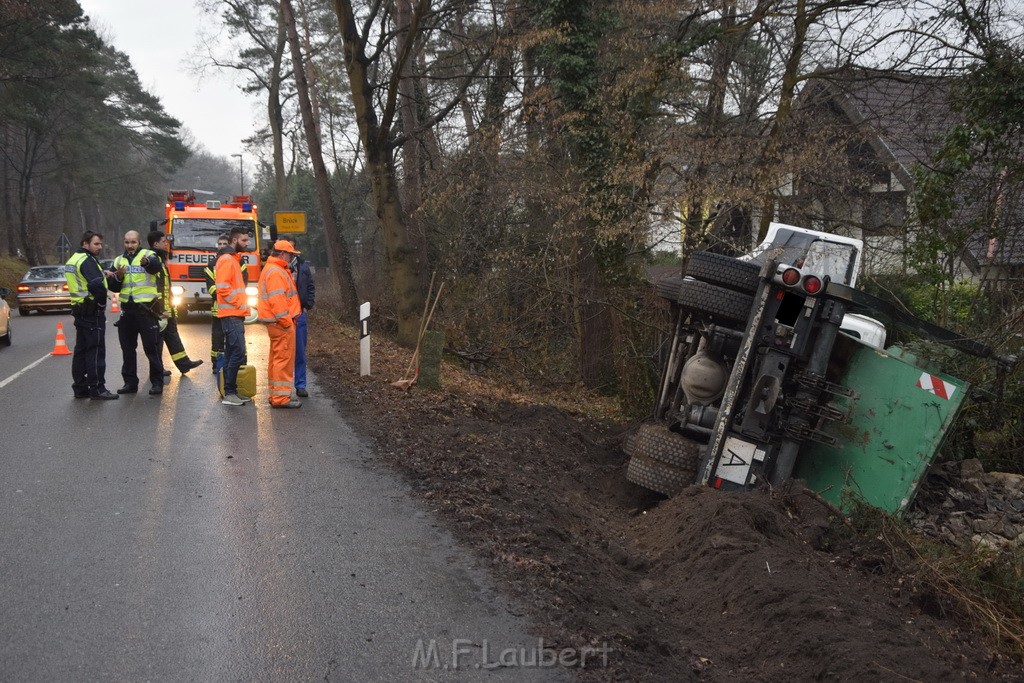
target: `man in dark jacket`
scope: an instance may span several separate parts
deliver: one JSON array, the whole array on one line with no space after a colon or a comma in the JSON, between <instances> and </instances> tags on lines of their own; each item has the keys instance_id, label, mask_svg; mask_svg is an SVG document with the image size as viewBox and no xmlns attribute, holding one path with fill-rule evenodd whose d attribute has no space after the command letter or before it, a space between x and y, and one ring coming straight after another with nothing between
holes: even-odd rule
<instances>
[{"instance_id":1,"label":"man in dark jacket","mask_svg":"<svg viewBox=\"0 0 1024 683\"><path fill-rule=\"evenodd\" d=\"M295 358L294 381L297 397L308 397L307 385L306 350L308 336L307 331L307 313L315 306L315 284L311 266L300 256L295 254L290 267L300 300L302 313L294 319L296 330L296 349ZM282 237L294 246L295 241L293 237Z\"/></svg>"},{"instance_id":2,"label":"man in dark jacket","mask_svg":"<svg viewBox=\"0 0 1024 683\"><path fill-rule=\"evenodd\" d=\"M191 370L203 364L203 359L191 360L186 352L178 330L176 312L172 302L171 281L167 263L169 256L169 243L164 231L151 231L148 236L148 242L151 248L161 260L162 271L158 276L157 285L162 297L164 322L161 323L162 330L161 335L173 362L182 374L186 374ZM165 370L164 375L169 376L171 371Z\"/></svg>"},{"instance_id":3,"label":"man in dark jacket","mask_svg":"<svg viewBox=\"0 0 1024 683\"><path fill-rule=\"evenodd\" d=\"M105 318L104 309L107 299L108 277L113 278L113 272L102 270L97 259L103 248L103 235L87 230L82 236L79 249L70 257L65 266L65 276L70 294L76 337L72 363L73 389L75 398L90 398L96 400L113 400L119 397L108 390L105 385ZM108 287L113 291L119 291L121 284L111 279Z\"/></svg>"}]
</instances>

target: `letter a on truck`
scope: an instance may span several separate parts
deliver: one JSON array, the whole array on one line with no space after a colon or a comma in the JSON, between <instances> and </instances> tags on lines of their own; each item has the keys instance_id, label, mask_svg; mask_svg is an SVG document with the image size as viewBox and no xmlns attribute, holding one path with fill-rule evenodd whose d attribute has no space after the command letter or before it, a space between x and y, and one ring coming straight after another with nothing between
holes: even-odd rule
<instances>
[{"instance_id":1,"label":"letter a on truck","mask_svg":"<svg viewBox=\"0 0 1024 683\"><path fill-rule=\"evenodd\" d=\"M243 254L243 262L248 264L247 270L249 303L255 312L257 292L256 284L260 273L260 254L263 235L259 228L257 207L249 196L236 196L226 202L216 201L196 202L194 191L172 191L168 195L166 206L166 220L161 227L170 237L172 249L168 262L171 284L172 303L180 317L190 311L210 311L212 302L205 283L205 269L211 265L218 250L217 243L219 236L230 232L232 228L242 227L249 231L252 250Z\"/></svg>"}]
</instances>

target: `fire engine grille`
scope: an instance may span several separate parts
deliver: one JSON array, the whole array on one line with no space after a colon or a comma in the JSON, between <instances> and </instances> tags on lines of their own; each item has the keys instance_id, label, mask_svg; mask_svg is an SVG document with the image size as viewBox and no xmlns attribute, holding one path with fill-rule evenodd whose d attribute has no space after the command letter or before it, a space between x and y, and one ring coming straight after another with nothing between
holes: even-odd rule
<instances>
[{"instance_id":1,"label":"fire engine grille","mask_svg":"<svg viewBox=\"0 0 1024 683\"><path fill-rule=\"evenodd\" d=\"M197 279L202 280L205 278L205 266L199 265L190 265L187 273L188 279L193 280Z\"/></svg>"}]
</instances>

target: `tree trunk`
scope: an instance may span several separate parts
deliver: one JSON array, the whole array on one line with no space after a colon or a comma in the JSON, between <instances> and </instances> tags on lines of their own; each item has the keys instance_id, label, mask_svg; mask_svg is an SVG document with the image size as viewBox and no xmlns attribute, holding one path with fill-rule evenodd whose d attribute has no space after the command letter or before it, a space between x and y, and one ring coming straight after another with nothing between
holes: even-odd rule
<instances>
[{"instance_id":1,"label":"tree trunk","mask_svg":"<svg viewBox=\"0 0 1024 683\"><path fill-rule=\"evenodd\" d=\"M2 172L2 196L3 212L0 218L3 222L7 245L8 254L12 257L17 256L18 242L12 209L13 203L10 166L6 161L1 161L0 166L0 172ZM3 133L3 143L5 149L10 149L10 131L4 126Z\"/></svg>"},{"instance_id":2,"label":"tree trunk","mask_svg":"<svg viewBox=\"0 0 1024 683\"><path fill-rule=\"evenodd\" d=\"M313 52L310 37L308 14L304 0L299 0L300 9L302 13L303 43L306 52L307 58L303 60L304 66L304 71L306 75L310 101L317 138L322 140L321 119L321 111L315 67L312 58Z\"/></svg>"},{"instance_id":3,"label":"tree trunk","mask_svg":"<svg viewBox=\"0 0 1024 683\"><path fill-rule=\"evenodd\" d=\"M390 131L381 128L375 109L374 92L369 80L368 61L350 0L333 0L343 41L345 65L349 77L352 97L361 138L365 151L366 169L370 177L379 226L384 238L390 278L395 299L399 343L411 347L416 343L425 295L422 285L425 255L416 250L411 243L397 187L395 159L388 141Z\"/></svg>"},{"instance_id":4,"label":"tree trunk","mask_svg":"<svg viewBox=\"0 0 1024 683\"><path fill-rule=\"evenodd\" d=\"M290 209L287 178L284 162L283 137L283 108L280 95L282 80L281 69L284 57L284 51L287 40L283 11L278 11L278 29L273 58L273 65L269 83L267 105L272 138L275 196L277 210L281 211Z\"/></svg>"},{"instance_id":5,"label":"tree trunk","mask_svg":"<svg viewBox=\"0 0 1024 683\"><path fill-rule=\"evenodd\" d=\"M402 129L407 135L402 145L402 156L404 181L402 196L402 201L406 223L406 229L415 248L425 254L426 250L426 241L416 216L422 200L422 177L421 142L414 134L419 125L418 107L416 97L416 86L413 67L414 59L410 52L410 57L402 62L398 83L399 107L399 117ZM398 53L408 50L414 50L415 35L411 33L412 13L411 0L396 0L396 28L400 35L398 43ZM425 276L425 269L421 269L420 274L421 278ZM427 286L425 280L422 285Z\"/></svg>"},{"instance_id":6,"label":"tree trunk","mask_svg":"<svg viewBox=\"0 0 1024 683\"><path fill-rule=\"evenodd\" d=\"M294 15L290 0L281 0L281 7L291 51L296 88L322 215L328 251L329 266L339 287L343 309L354 323L357 318L358 302L349 255L338 226L337 213L330 185L330 178L323 159L321 145L313 115Z\"/></svg>"},{"instance_id":7,"label":"tree trunk","mask_svg":"<svg viewBox=\"0 0 1024 683\"><path fill-rule=\"evenodd\" d=\"M765 169L759 184L763 191L757 243L762 242L767 234L769 225L774 219L776 207L776 188L778 184L776 165L783 136L787 132L797 85L799 81L799 70L806 43L807 35L811 20L806 11L806 0L797 0L793 42L784 70L779 104L774 121L766 142L763 164Z\"/></svg>"},{"instance_id":8,"label":"tree trunk","mask_svg":"<svg viewBox=\"0 0 1024 683\"><path fill-rule=\"evenodd\" d=\"M594 253L593 240L589 244L582 244L580 259L577 292L577 303L579 327L579 364L582 380L588 388L599 390L608 390L614 386L616 378L611 332L613 325L611 313L603 298L597 260Z\"/></svg>"}]
</instances>

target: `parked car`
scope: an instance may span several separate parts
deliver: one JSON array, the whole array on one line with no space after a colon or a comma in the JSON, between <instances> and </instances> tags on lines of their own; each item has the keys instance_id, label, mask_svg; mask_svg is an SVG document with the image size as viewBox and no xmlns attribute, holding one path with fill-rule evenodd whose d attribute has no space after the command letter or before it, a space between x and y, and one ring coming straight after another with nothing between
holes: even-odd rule
<instances>
[{"instance_id":1,"label":"parked car","mask_svg":"<svg viewBox=\"0 0 1024 683\"><path fill-rule=\"evenodd\" d=\"M63 265L44 265L30 268L17 287L17 300L20 315L27 315L34 310L45 310L70 309L71 305L70 295L65 278Z\"/></svg>"},{"instance_id":2,"label":"parked car","mask_svg":"<svg viewBox=\"0 0 1024 683\"><path fill-rule=\"evenodd\" d=\"M5 299L11 293L9 289L5 288L0 288L0 346L10 346L12 339L10 319L10 308Z\"/></svg>"}]
</instances>

